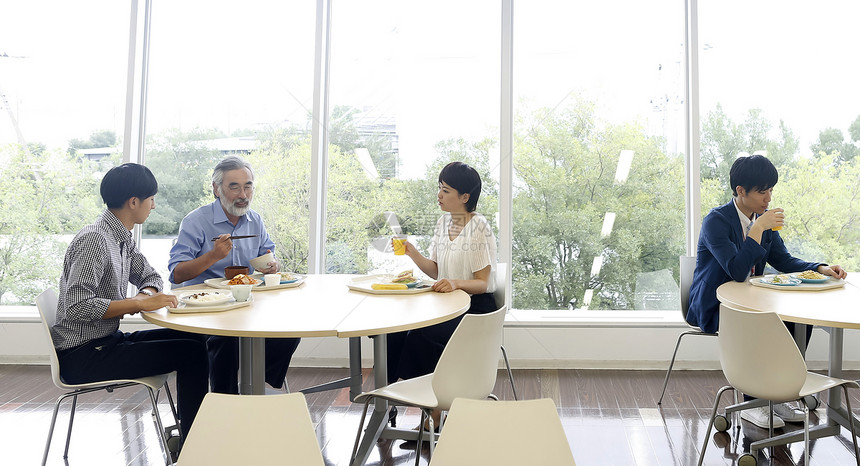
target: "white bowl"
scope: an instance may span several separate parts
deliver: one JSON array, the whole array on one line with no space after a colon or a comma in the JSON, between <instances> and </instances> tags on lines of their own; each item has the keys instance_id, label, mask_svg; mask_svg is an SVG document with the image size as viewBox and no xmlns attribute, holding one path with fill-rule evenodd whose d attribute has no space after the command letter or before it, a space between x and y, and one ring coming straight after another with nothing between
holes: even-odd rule
<instances>
[{"instance_id":1,"label":"white bowl","mask_svg":"<svg viewBox=\"0 0 860 466\"><path fill-rule=\"evenodd\" d=\"M266 253L266 254L250 260L251 266L255 269L261 271L269 268L268 263L275 261L273 253Z\"/></svg>"}]
</instances>

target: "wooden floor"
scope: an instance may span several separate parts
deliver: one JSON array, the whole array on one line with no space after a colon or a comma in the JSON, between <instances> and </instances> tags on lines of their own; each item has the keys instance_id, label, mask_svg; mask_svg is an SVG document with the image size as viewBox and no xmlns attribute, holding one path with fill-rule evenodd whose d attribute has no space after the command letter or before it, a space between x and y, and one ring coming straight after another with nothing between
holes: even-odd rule
<instances>
[{"instance_id":1,"label":"wooden floor","mask_svg":"<svg viewBox=\"0 0 860 466\"><path fill-rule=\"evenodd\" d=\"M669 392L661 408L656 405L665 373L655 371L585 370L515 370L515 378L520 398L550 397L555 401L577 465L696 465L715 392L726 383L720 371L678 371L673 374ZM80 397L67 464L62 458L68 415L68 403L61 410L48 461L52 465L159 465L163 463L145 392L126 389L111 393L101 392ZM54 401L61 392L52 385L48 366L0 365L0 465L34 465L40 463ZM306 396L326 463L333 465L347 465L362 408L350 403L346 392L342 390ZM705 463L709 465L733 465L751 441L762 438L766 432L743 421L741 428L712 436ZM811 445L812 464L829 465L854 464L850 438L844 428L841 436L816 440ZM400 440L379 443L367 464L378 465L413 464L414 452L400 448ZM288 375L291 389L296 390L346 375L346 370L291 368ZM803 444L799 443L787 448L777 448L772 458L767 451L759 456L759 465L786 465L803 464ZM502 399L513 399L507 375L500 371L495 392ZM410 410L398 416L398 428L417 424L418 412ZM813 423L824 422L823 407L812 416ZM853 393L851 406L860 407L860 394ZM159 410L169 420L169 409L165 403ZM847 373L846 377L857 379L860 373Z\"/></svg>"}]
</instances>

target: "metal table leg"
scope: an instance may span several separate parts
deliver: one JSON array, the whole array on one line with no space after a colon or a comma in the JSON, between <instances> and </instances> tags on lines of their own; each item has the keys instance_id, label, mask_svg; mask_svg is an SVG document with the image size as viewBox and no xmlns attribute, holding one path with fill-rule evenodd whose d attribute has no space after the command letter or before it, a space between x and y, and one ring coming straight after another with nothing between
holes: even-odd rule
<instances>
[{"instance_id":1,"label":"metal table leg","mask_svg":"<svg viewBox=\"0 0 860 466\"><path fill-rule=\"evenodd\" d=\"M265 338L247 337L239 337L239 352L240 384L239 388L240 394L246 394L261 395L265 394Z\"/></svg>"},{"instance_id":2,"label":"metal table leg","mask_svg":"<svg viewBox=\"0 0 860 466\"><path fill-rule=\"evenodd\" d=\"M387 401L378 399L374 401L374 408L358 449L356 456L352 463L353 466L361 466L365 464L373 448L386 426L388 417L388 405ZM387 335L378 335L373 338L374 356L374 379L375 387L381 387L387 385Z\"/></svg>"}]
</instances>

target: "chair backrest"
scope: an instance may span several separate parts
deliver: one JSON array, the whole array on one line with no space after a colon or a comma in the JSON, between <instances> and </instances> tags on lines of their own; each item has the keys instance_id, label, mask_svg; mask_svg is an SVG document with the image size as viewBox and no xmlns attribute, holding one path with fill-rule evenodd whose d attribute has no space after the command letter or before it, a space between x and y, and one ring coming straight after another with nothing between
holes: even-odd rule
<instances>
[{"instance_id":1,"label":"chair backrest","mask_svg":"<svg viewBox=\"0 0 860 466\"><path fill-rule=\"evenodd\" d=\"M245 464L252 465L275 464L320 465L324 463L303 393L271 395L234 395L207 393L203 401L180 454L179 462L182 466L205 465L230 465Z\"/></svg>"},{"instance_id":2,"label":"chair backrest","mask_svg":"<svg viewBox=\"0 0 860 466\"><path fill-rule=\"evenodd\" d=\"M682 317L686 319L686 315L689 307L689 295L696 263L696 256L680 256L679 280L680 300Z\"/></svg>"},{"instance_id":3,"label":"chair backrest","mask_svg":"<svg viewBox=\"0 0 860 466\"><path fill-rule=\"evenodd\" d=\"M506 310L502 308L491 313L483 314L468 314L464 316L444 349L433 374L432 386L437 399L439 409L447 410L455 398L460 397L476 399L484 399L491 393L495 383L499 358L499 351L502 341L502 331Z\"/></svg>"},{"instance_id":4,"label":"chair backrest","mask_svg":"<svg viewBox=\"0 0 860 466\"><path fill-rule=\"evenodd\" d=\"M494 296L496 307L499 308L506 307L506 296L508 269L508 263L497 263L495 275L495 285Z\"/></svg>"},{"instance_id":5,"label":"chair backrest","mask_svg":"<svg viewBox=\"0 0 860 466\"><path fill-rule=\"evenodd\" d=\"M788 330L775 312L752 312L740 310L721 304L718 336L720 351L720 362L725 376L730 384L742 392L754 397L780 402L799 398L799 393L807 378L807 366L798 348Z\"/></svg>"},{"instance_id":6,"label":"chair backrest","mask_svg":"<svg viewBox=\"0 0 860 466\"><path fill-rule=\"evenodd\" d=\"M52 378L56 386L62 388L66 387L60 376L60 368L57 353L52 340L51 329L56 321L56 315L58 304L58 296L56 291L52 289L48 289L37 296L36 300L37 308L39 312L48 346Z\"/></svg>"},{"instance_id":7,"label":"chair backrest","mask_svg":"<svg viewBox=\"0 0 860 466\"><path fill-rule=\"evenodd\" d=\"M573 456L555 405L550 398L519 401L482 401L458 398L453 403L430 462L431 466L469 466L481 464L499 466L513 465L570 466L575 464Z\"/></svg>"}]
</instances>

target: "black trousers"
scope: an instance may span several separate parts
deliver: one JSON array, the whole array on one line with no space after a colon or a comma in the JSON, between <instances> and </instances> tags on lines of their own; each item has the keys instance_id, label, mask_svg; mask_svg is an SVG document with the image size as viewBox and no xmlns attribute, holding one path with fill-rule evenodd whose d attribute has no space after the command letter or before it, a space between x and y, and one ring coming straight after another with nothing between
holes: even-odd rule
<instances>
[{"instance_id":1,"label":"black trousers","mask_svg":"<svg viewBox=\"0 0 860 466\"><path fill-rule=\"evenodd\" d=\"M400 379L408 379L428 374L433 372L446 345L462 319L462 315L451 320L427 327L407 331L388 334L387 345L388 383L392 383ZM471 296L471 304L467 314L483 314L497 310L492 292Z\"/></svg>"},{"instance_id":2,"label":"black trousers","mask_svg":"<svg viewBox=\"0 0 860 466\"><path fill-rule=\"evenodd\" d=\"M235 337L213 336L208 336L207 343L210 369L210 382L213 393L238 394L239 344L239 339ZM266 338L265 343L265 381L274 388L281 388L283 384L292 356L300 342L300 338Z\"/></svg>"},{"instance_id":3,"label":"black trousers","mask_svg":"<svg viewBox=\"0 0 860 466\"><path fill-rule=\"evenodd\" d=\"M208 390L208 377L209 368L203 336L169 329L156 329L129 333L117 332L107 337L90 341L79 346L58 352L61 376L66 383L75 384L117 379L132 379L169 373L176 370L177 407L182 433L186 437L204 397Z\"/></svg>"}]
</instances>

